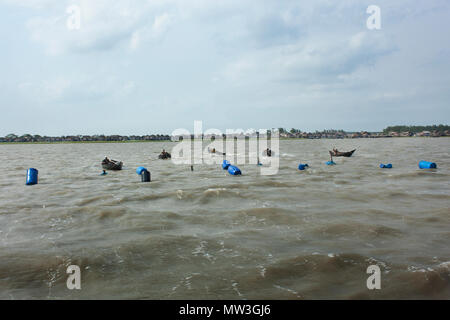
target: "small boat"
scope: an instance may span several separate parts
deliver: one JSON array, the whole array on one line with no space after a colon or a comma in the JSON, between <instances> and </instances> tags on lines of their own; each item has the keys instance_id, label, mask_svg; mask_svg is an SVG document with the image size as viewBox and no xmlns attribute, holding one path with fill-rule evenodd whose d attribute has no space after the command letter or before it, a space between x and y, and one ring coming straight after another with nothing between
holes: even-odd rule
<instances>
[{"instance_id":1,"label":"small boat","mask_svg":"<svg viewBox=\"0 0 450 320\"><path fill-rule=\"evenodd\" d=\"M159 159L168 160L166 159L171 159L171 154L166 152L166 153L163 154L162 152L158 157Z\"/></svg>"},{"instance_id":2,"label":"small boat","mask_svg":"<svg viewBox=\"0 0 450 320\"><path fill-rule=\"evenodd\" d=\"M356 150L355 148L354 150L346 152L338 152L340 151L336 152L330 151L329 152L332 157L351 157Z\"/></svg>"},{"instance_id":3,"label":"small boat","mask_svg":"<svg viewBox=\"0 0 450 320\"><path fill-rule=\"evenodd\" d=\"M226 155L226 153L219 152L214 148L212 149L208 148L208 152L213 154Z\"/></svg>"},{"instance_id":4,"label":"small boat","mask_svg":"<svg viewBox=\"0 0 450 320\"><path fill-rule=\"evenodd\" d=\"M105 170L122 170L123 162L114 160L104 159L102 162L102 168Z\"/></svg>"}]
</instances>

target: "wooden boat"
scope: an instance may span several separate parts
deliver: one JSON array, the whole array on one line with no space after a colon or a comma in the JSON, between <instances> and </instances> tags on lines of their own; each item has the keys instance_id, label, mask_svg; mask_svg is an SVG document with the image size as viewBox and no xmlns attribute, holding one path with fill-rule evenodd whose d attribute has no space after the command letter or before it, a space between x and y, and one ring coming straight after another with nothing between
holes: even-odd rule
<instances>
[{"instance_id":1,"label":"wooden boat","mask_svg":"<svg viewBox=\"0 0 450 320\"><path fill-rule=\"evenodd\" d=\"M106 160L106 159L102 161L102 168L105 170L122 170L123 162L114 160Z\"/></svg>"},{"instance_id":2,"label":"wooden boat","mask_svg":"<svg viewBox=\"0 0 450 320\"><path fill-rule=\"evenodd\" d=\"M329 151L330 155L333 157L351 157L356 150L355 148L354 150L346 152L339 152L339 151L336 153L332 151Z\"/></svg>"},{"instance_id":3,"label":"wooden boat","mask_svg":"<svg viewBox=\"0 0 450 320\"><path fill-rule=\"evenodd\" d=\"M216 151L214 147L213 149L208 148L208 152L213 154L226 155L225 153L219 152L217 150Z\"/></svg>"},{"instance_id":4,"label":"wooden boat","mask_svg":"<svg viewBox=\"0 0 450 320\"><path fill-rule=\"evenodd\" d=\"M166 159L171 159L171 154L166 152L165 154L161 153L158 157L159 159L168 160Z\"/></svg>"}]
</instances>

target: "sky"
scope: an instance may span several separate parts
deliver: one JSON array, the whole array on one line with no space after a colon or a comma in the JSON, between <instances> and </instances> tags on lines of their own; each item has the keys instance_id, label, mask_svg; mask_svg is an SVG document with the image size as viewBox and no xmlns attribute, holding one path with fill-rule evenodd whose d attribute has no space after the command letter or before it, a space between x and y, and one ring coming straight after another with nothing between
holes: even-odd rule
<instances>
[{"instance_id":1,"label":"sky","mask_svg":"<svg viewBox=\"0 0 450 320\"><path fill-rule=\"evenodd\" d=\"M390 125L450 124L450 4L449 0L423 1L397 0L314 0L309 1L273 0L150 0L0 0L0 137L12 133L50 135L104 134L137 135L156 133L169 134L179 127L193 132L194 120L203 121L203 130L214 128L221 130L232 129L297 128L304 131L332 129L380 131ZM371 14L366 11L371 4L380 7L380 29L368 29L367 22ZM74 12L67 9L74 6L79 9L79 27L74 23Z\"/></svg>"}]
</instances>

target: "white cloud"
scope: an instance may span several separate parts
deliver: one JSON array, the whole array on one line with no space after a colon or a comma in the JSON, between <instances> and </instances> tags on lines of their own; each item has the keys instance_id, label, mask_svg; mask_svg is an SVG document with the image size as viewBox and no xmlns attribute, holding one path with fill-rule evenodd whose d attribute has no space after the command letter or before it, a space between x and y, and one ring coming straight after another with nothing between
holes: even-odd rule
<instances>
[{"instance_id":1,"label":"white cloud","mask_svg":"<svg viewBox=\"0 0 450 320\"><path fill-rule=\"evenodd\" d=\"M61 2L62 1L54 0L0 0L0 4L12 5L36 9L40 9L47 8Z\"/></svg>"},{"instance_id":2,"label":"white cloud","mask_svg":"<svg viewBox=\"0 0 450 320\"><path fill-rule=\"evenodd\" d=\"M328 83L345 79L345 75L351 74L360 68L370 67L382 56L394 50L393 45L382 35L371 33L361 32L346 38L329 36L318 39L302 39L294 43L255 50L248 53L227 65L217 77L234 82L239 81L249 82L253 81L284 82L300 82L305 84Z\"/></svg>"},{"instance_id":3,"label":"white cloud","mask_svg":"<svg viewBox=\"0 0 450 320\"><path fill-rule=\"evenodd\" d=\"M25 81L17 84L18 92L23 96L43 104L52 103L70 102L75 101L80 102L80 101L108 99L118 99L126 97L130 95L135 91L137 86L135 82L130 80L124 80L117 76L107 76L101 73L85 76L78 76L70 75L53 77L49 79L45 79L36 81Z\"/></svg>"},{"instance_id":4,"label":"white cloud","mask_svg":"<svg viewBox=\"0 0 450 320\"><path fill-rule=\"evenodd\" d=\"M367 32L359 32L351 37L350 39L350 43L349 43L351 48L358 49L363 43L367 36Z\"/></svg>"},{"instance_id":5,"label":"white cloud","mask_svg":"<svg viewBox=\"0 0 450 320\"><path fill-rule=\"evenodd\" d=\"M170 16L166 13L156 17L153 24L153 28L152 28L155 33L156 34L160 34L165 31L170 23Z\"/></svg>"},{"instance_id":6,"label":"white cloud","mask_svg":"<svg viewBox=\"0 0 450 320\"><path fill-rule=\"evenodd\" d=\"M136 50L139 46L140 42L140 35L138 31L134 31L132 35L130 41L130 47L132 50Z\"/></svg>"},{"instance_id":7,"label":"white cloud","mask_svg":"<svg viewBox=\"0 0 450 320\"><path fill-rule=\"evenodd\" d=\"M130 41L130 48L133 50L137 50L142 43L143 42L147 42L151 41L156 40L163 36L170 26L171 22L171 17L168 13L163 13L163 14L156 16L154 20L153 24L146 25L134 31L131 36Z\"/></svg>"},{"instance_id":8,"label":"white cloud","mask_svg":"<svg viewBox=\"0 0 450 320\"><path fill-rule=\"evenodd\" d=\"M171 16L164 11L165 7L162 2L152 1L126 0L115 2L104 0L91 1L87 0L79 0L78 4L81 12L81 29L73 30L67 29L67 20L69 16L61 5L54 5L53 10L37 11L38 15L27 22L33 40L44 45L47 52L53 55L74 52L78 53L84 52L108 50L128 42L132 49L137 49L142 41L146 41L161 37L168 28L172 20ZM36 0L32 7L36 9L44 6L48 2Z\"/></svg>"}]
</instances>

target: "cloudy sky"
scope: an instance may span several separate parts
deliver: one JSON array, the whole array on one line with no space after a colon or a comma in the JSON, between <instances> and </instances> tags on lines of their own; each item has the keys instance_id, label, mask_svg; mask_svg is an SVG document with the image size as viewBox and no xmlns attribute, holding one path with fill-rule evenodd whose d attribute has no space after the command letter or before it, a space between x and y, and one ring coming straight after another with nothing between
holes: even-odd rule
<instances>
[{"instance_id":1,"label":"cloudy sky","mask_svg":"<svg viewBox=\"0 0 450 320\"><path fill-rule=\"evenodd\" d=\"M402 124L448 124L450 119L450 4L447 0L426 1L388 0L342 0L312 1L268 0L262 1L234 0L0 0L0 34L2 42L0 53L0 136L11 133L57 135L80 134L127 134L170 133L177 128L192 130L194 120L202 120L204 129L293 127L308 131L327 129L364 130L378 131L389 125ZM381 10L381 30L369 30L366 25L369 15L366 10L369 5L377 5ZM81 19L79 29L68 28L68 7L79 6Z\"/></svg>"}]
</instances>

